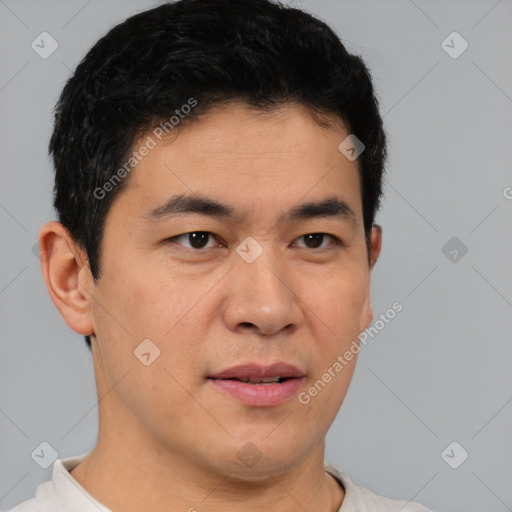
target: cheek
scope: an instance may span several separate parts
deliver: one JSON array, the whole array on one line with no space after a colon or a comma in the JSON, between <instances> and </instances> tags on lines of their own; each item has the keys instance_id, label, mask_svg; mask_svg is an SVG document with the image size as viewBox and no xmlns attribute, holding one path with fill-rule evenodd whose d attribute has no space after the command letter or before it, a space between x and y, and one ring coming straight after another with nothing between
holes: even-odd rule
<instances>
[{"instance_id":1,"label":"cheek","mask_svg":"<svg viewBox=\"0 0 512 512\"><path fill-rule=\"evenodd\" d=\"M361 327L367 317L368 291L364 280L344 280L340 279L325 288L319 297L316 315L311 316L310 324L315 326L313 335L316 345L316 355L312 368L312 382L314 387L311 391L317 398L311 397L314 406L329 412L329 419L333 419L347 392L354 370L360 348L358 336L363 331Z\"/></svg>"},{"instance_id":2,"label":"cheek","mask_svg":"<svg viewBox=\"0 0 512 512\"><path fill-rule=\"evenodd\" d=\"M369 288L366 279L350 278L332 279L316 291L316 298L312 299L315 305L313 309L318 318L316 322L324 325L325 329L329 334L334 343L339 343L359 334L362 326L368 317L369 295Z\"/></svg>"},{"instance_id":3,"label":"cheek","mask_svg":"<svg viewBox=\"0 0 512 512\"><path fill-rule=\"evenodd\" d=\"M342 351L334 357L317 368L306 388L297 398L305 416L305 423L310 422L313 424L311 428L316 429L323 437L334 420L346 396L353 374L355 366L355 358L353 359L339 371L336 371L334 365L337 355L341 355L345 352Z\"/></svg>"},{"instance_id":4,"label":"cheek","mask_svg":"<svg viewBox=\"0 0 512 512\"><path fill-rule=\"evenodd\" d=\"M164 274L147 271L140 265L122 273L118 272L110 277L109 282L104 284L107 291L104 297L105 302L112 308L113 316L115 311L115 318L130 334L133 342L140 341L146 338L159 340L167 330L171 328L180 312L180 302L178 298L183 295L181 289L173 283L167 282Z\"/></svg>"}]
</instances>

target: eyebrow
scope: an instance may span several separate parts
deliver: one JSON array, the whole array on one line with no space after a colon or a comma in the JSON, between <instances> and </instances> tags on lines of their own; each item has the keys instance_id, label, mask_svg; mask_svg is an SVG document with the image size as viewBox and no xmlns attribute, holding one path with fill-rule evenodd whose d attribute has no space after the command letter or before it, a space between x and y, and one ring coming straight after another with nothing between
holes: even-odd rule
<instances>
[{"instance_id":1,"label":"eyebrow","mask_svg":"<svg viewBox=\"0 0 512 512\"><path fill-rule=\"evenodd\" d=\"M221 219L233 220L240 223L245 219L245 214L236 211L234 207L203 196L175 195L164 204L153 209L141 216L152 224L172 217L190 214L196 214ZM343 200L335 196L332 196L320 201L304 203L293 207L281 217L278 221L293 222L318 218L337 218L351 221L353 225L357 226L355 211Z\"/></svg>"}]
</instances>

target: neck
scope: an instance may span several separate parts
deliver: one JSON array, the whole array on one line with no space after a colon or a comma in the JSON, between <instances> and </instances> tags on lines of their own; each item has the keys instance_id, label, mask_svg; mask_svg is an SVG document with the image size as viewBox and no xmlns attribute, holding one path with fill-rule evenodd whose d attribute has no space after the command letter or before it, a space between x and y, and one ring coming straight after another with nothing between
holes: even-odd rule
<instances>
[{"instance_id":1,"label":"neck","mask_svg":"<svg viewBox=\"0 0 512 512\"><path fill-rule=\"evenodd\" d=\"M204 512L238 512L242 509L246 512L266 510L278 510L282 512L295 512L299 510L317 510L323 512L337 512L344 497L344 491L335 479L324 471L322 446L299 465L280 472L261 472L256 479L247 480L232 473L211 472L206 466L193 462L183 454L146 450L127 451L126 444L116 447L110 442L108 451L99 439L96 448L70 473L77 482L97 500L115 512L139 512L145 510Z\"/></svg>"}]
</instances>

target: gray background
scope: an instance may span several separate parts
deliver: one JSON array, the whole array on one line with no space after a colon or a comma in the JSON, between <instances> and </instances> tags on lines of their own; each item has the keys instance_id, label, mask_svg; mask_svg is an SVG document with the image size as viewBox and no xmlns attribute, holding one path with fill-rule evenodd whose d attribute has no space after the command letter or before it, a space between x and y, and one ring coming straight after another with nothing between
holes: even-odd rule
<instances>
[{"instance_id":1,"label":"gray background","mask_svg":"<svg viewBox=\"0 0 512 512\"><path fill-rule=\"evenodd\" d=\"M326 459L349 473L354 481L384 495L417 500L436 511L512 511L512 379L510 369L512 353L512 199L512 137L512 4L511 0L451 1L402 0L386 1L306 0L296 2L333 25L349 48L363 55L373 74L389 138L390 150L383 206L377 220L383 227L383 251L371 277L375 320L397 300L405 309L363 348L348 396L328 435ZM33 495L36 485L50 477L52 469L42 470L31 458L31 452L43 441L49 442L63 458L92 450L97 435L97 409L91 357L82 337L68 329L50 299L43 282L39 261L32 251L43 221L55 218L51 206L53 172L46 151L52 123L51 110L68 76L94 41L127 16L157 4L143 0L0 1L0 139L2 143L0 207L2 242L0 276L1 337L0 454L0 508L6 509ZM43 59L31 49L31 41L47 30L60 45L49 58ZM457 60L447 55L440 43L457 30L470 46ZM454 440L469 453L469 459L453 470L440 455ZM452 464L460 460L462 447L449 453ZM458 237L457 246L441 250L452 237ZM448 42L457 51L461 41ZM462 243L469 251L462 256Z\"/></svg>"}]
</instances>

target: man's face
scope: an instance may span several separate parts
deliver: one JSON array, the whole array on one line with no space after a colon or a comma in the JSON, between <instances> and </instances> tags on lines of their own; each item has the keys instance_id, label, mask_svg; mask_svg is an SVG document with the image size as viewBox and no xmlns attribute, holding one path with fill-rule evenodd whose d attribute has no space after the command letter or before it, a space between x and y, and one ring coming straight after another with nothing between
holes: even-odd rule
<instances>
[{"instance_id":1,"label":"man's face","mask_svg":"<svg viewBox=\"0 0 512 512\"><path fill-rule=\"evenodd\" d=\"M304 394L337 362L372 320L369 292L370 271L365 242L357 161L349 161L337 148L349 134L340 127L324 128L315 123L306 110L292 106L272 116L261 116L236 103L209 111L200 121L185 128L177 138L153 148L132 173L127 188L118 196L107 216L101 251L102 278L91 289L90 312L98 349L94 352L98 386L108 393L108 416L128 444L137 442L137 448L177 454L208 469L235 472L247 478L261 471L280 471L304 460L320 445L345 396L354 369L355 357L313 396ZM283 384L244 384L210 378L237 365L253 364L264 367L281 362L295 366L304 377L286 385L289 395L278 388ZM177 195L206 198L227 206L234 214L217 216L214 208L202 213L150 214ZM331 198L344 202L355 213L314 215L314 209L296 216L286 215L307 203L320 203ZM150 360L156 354L153 343L161 354L147 367L134 353L144 339ZM245 454L261 460L243 465Z\"/></svg>"}]
</instances>

